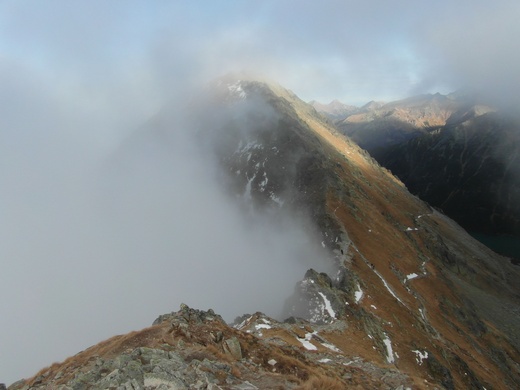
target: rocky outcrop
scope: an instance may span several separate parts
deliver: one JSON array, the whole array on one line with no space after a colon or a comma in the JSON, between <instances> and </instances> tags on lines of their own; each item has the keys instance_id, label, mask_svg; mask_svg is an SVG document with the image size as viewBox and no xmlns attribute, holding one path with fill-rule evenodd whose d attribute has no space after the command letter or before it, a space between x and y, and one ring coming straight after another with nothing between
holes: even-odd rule
<instances>
[{"instance_id":1,"label":"rocky outcrop","mask_svg":"<svg viewBox=\"0 0 520 390\"><path fill-rule=\"evenodd\" d=\"M344 317L350 300L347 292L340 288L340 280L344 280L343 275L347 270L339 271L337 276L334 280L328 275L324 273L319 273L312 269L306 273L304 279L296 286L296 290L294 296L289 298L286 303L286 312L292 316L304 318L312 323L323 324L334 322L338 318Z\"/></svg>"},{"instance_id":2,"label":"rocky outcrop","mask_svg":"<svg viewBox=\"0 0 520 390\"><path fill-rule=\"evenodd\" d=\"M120 390L133 389L264 389L277 388L296 389L319 388L326 383L332 389L341 389L350 386L377 387L390 390L401 385L403 389L412 385L413 380L396 370L378 366L357 357L350 357L326 339L326 332L336 332L343 326L313 328L307 321L300 320L293 324L281 323L260 313L248 317L233 328L227 325L212 310L202 311L183 305L179 311L160 316L150 328L124 336L117 336L78 354L62 363L57 363L39 373L31 379L11 385L8 390L45 389L116 389Z\"/></svg>"}]
</instances>

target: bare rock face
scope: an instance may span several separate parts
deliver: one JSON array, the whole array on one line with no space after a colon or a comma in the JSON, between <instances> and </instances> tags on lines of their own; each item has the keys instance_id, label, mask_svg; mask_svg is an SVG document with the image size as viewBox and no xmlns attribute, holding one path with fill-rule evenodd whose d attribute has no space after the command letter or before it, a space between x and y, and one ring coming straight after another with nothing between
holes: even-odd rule
<instances>
[{"instance_id":1,"label":"bare rock face","mask_svg":"<svg viewBox=\"0 0 520 390\"><path fill-rule=\"evenodd\" d=\"M240 360L242 359L242 352L239 340L235 337L231 337L233 338L227 339L224 342L224 351L235 359Z\"/></svg>"},{"instance_id":2,"label":"bare rock face","mask_svg":"<svg viewBox=\"0 0 520 390\"><path fill-rule=\"evenodd\" d=\"M312 269L306 273L305 278L296 286L295 295L286 301L287 311L291 316L304 318L312 323L323 324L334 322L338 318L344 317L347 311L349 299L347 292L339 288L340 271L337 278L333 281L326 273L319 273Z\"/></svg>"}]
</instances>

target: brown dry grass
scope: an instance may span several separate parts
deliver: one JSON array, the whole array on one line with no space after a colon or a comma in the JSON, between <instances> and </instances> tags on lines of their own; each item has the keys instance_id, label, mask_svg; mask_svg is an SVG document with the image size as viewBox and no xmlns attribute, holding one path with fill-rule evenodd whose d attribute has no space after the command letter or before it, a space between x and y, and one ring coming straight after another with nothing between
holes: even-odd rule
<instances>
[{"instance_id":1,"label":"brown dry grass","mask_svg":"<svg viewBox=\"0 0 520 390\"><path fill-rule=\"evenodd\" d=\"M419 203L402 188L386 180L375 168L364 166L363 173L370 185L351 177L352 173L347 170L339 177L343 182L356 184L360 194L349 199L357 205L357 210L344 203L339 193L332 188L327 197L327 207L330 213L334 215L342 225L348 226L349 235L360 251L385 279L393 290L408 307L397 305L394 298L390 296L375 273L356 255L351 266L365 283L365 296L360 305L389 323L395 323L399 319L400 324L411 324L404 331L393 334L392 341L395 351L399 353L399 368L405 372L420 377L425 375L425 367L416 364L414 355L407 349L401 350L400 346L411 345L419 345L432 351L441 350L448 345L456 345L463 350L468 351L468 355L464 355L464 360L475 373L487 383L496 385L496 378L502 378L503 374L498 366L478 351L487 349L496 342L485 343L483 338L476 339L471 337L466 325L454 318L449 321L457 326L453 327L447 323L438 302L441 296L459 305L456 290L442 279L443 270L437 259L438 255L431 246L431 238L425 224L431 225L445 237L455 234L451 227L436 219L425 206ZM417 319L419 301L406 290L402 281L398 279L392 268L399 270L402 276L417 271L420 261L425 258L430 259L427 264L428 276L408 283L421 298L421 302L427 310L429 323L442 335L446 342L430 338ZM404 231L405 227L418 225L413 218L428 213L427 219L421 219L420 230L409 233ZM456 385L463 386L464 373L453 370ZM445 366L450 367L450 362L435 353ZM367 358L367 352L357 351L360 356ZM371 308L371 304L377 305L377 310Z\"/></svg>"},{"instance_id":2,"label":"brown dry grass","mask_svg":"<svg viewBox=\"0 0 520 390\"><path fill-rule=\"evenodd\" d=\"M76 369L87 366L92 361L98 357L109 358L118 355L126 350L130 350L138 347L145 346L153 348L158 346L165 341L164 337L166 333L164 324L160 324L138 331L131 332L125 335L115 336L83 351L67 359L61 363L53 363L52 365L41 370L31 378L27 380L27 384L31 386L35 384L40 376L44 376L48 379L55 377L57 373L61 371L64 374L59 383L65 383L70 377Z\"/></svg>"},{"instance_id":3,"label":"brown dry grass","mask_svg":"<svg viewBox=\"0 0 520 390\"><path fill-rule=\"evenodd\" d=\"M295 390L344 390L346 387L345 383L342 382L338 379L333 377L322 375L317 375L311 377L304 383L299 387Z\"/></svg>"}]
</instances>

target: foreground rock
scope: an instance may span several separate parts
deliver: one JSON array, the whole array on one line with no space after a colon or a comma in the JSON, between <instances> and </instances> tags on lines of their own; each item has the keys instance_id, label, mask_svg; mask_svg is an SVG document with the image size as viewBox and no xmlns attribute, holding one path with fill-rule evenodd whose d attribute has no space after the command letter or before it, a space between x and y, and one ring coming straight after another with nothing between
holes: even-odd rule
<instances>
[{"instance_id":1,"label":"foreground rock","mask_svg":"<svg viewBox=\"0 0 520 390\"><path fill-rule=\"evenodd\" d=\"M234 327L229 326L211 310L205 311L196 310L183 305L178 312L160 316L152 327L122 336L117 336L81 352L61 363L56 363L40 372L31 379L20 381L10 386L8 390L43 389L242 389L302 389L319 388L326 385L331 389L358 388L402 389L414 386L414 380L396 369L367 362L360 357L350 356L334 345L330 338L338 337L346 326L346 322L340 321L326 325L314 325L306 321L294 319L287 323L281 323L260 313L248 315Z\"/></svg>"},{"instance_id":2,"label":"foreground rock","mask_svg":"<svg viewBox=\"0 0 520 390\"><path fill-rule=\"evenodd\" d=\"M50 389L74 390L87 389L244 389L346 389L447 389L454 388L451 372L427 351L415 351L418 366L424 367L423 376L410 375L396 366L377 361L377 353L386 354L388 346L375 343L378 330L373 327L366 330L372 333L373 349L376 353L369 361L351 352L356 349L352 323L344 319L318 324L292 317L284 322L279 322L261 313L239 317L233 326L228 325L213 310L201 311L182 305L180 311L160 316L151 327L122 336L116 336L77 354L61 363L56 363L42 370L32 378L14 383L7 390ZM481 388L466 366L474 386L469 388ZM370 357L369 350L362 353Z\"/></svg>"}]
</instances>

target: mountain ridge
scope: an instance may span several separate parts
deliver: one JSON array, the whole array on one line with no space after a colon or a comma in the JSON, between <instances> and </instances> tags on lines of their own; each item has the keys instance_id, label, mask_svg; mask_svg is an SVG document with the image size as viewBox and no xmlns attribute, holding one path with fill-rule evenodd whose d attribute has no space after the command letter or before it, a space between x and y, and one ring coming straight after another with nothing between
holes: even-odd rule
<instances>
[{"instance_id":1,"label":"mountain ridge","mask_svg":"<svg viewBox=\"0 0 520 390\"><path fill-rule=\"evenodd\" d=\"M469 236L452 221L409 193L400 181L315 112L313 108L282 87L250 80L228 78L216 82L211 96L203 102L197 99L197 110L193 113L200 138L207 141L223 170L224 182L238 201L272 215L302 213L313 222L312 229L329 256L321 261L332 261L338 272L330 275L309 270L286 304L294 326L287 328L260 314L243 320L243 333L232 332L210 311L203 313L184 306L155 326L172 330L176 335L166 343L171 354L165 359L179 361L190 335L200 344L202 335L207 338L201 345L217 347L208 360L217 362L223 359L218 353L231 355L245 379L236 381L231 364L218 370L211 364L212 377L199 375L200 386L229 386L221 388L247 388L245 382L252 383L256 366L256 380L274 380L269 386L313 386L311 381L324 380L323 376L334 378L337 388L348 385L390 388L413 386L417 388L513 388L520 383L518 326L520 294L516 281L520 273L507 260L489 251ZM27 382L23 381L9 389L39 388L56 379L58 365ZM162 384L188 387L194 384L182 376L147 382L129 383L134 388L158 388ZM262 355L261 362L254 362L255 353L263 351L261 343L289 348L277 352L272 365L269 354ZM67 373L75 383L94 383L86 373L79 373L79 366ZM109 374L129 366L110 366L111 372L96 370L96 381L110 380ZM113 375L117 386L137 378ZM154 366L151 359L142 362L150 372L164 363ZM210 322L217 324L201 334L197 329ZM189 371L186 357L182 356L182 367ZM287 363L278 371L277 364L284 359ZM203 355L190 361L205 362Z\"/></svg>"},{"instance_id":2,"label":"mountain ridge","mask_svg":"<svg viewBox=\"0 0 520 390\"><path fill-rule=\"evenodd\" d=\"M431 94L420 95L393 102L349 116L344 120L335 122L347 135L351 135L356 142L367 150L380 164L388 168L402 180L412 192L449 215L473 234L481 237L484 242L518 262L518 227L519 213L515 205L518 193L518 174L515 169L515 159L518 153L518 118L515 114L494 108L480 101L477 96L468 92L460 91L449 95ZM495 238L504 242L504 248L493 242Z\"/></svg>"},{"instance_id":3,"label":"mountain ridge","mask_svg":"<svg viewBox=\"0 0 520 390\"><path fill-rule=\"evenodd\" d=\"M455 94L443 95L437 93L420 95L373 107L369 107L361 112L348 116L337 124L343 133L350 137L365 149L371 151L381 147L386 147L406 141L435 130L458 118L470 115L477 116L493 110L491 107L476 103L472 100Z\"/></svg>"}]
</instances>

